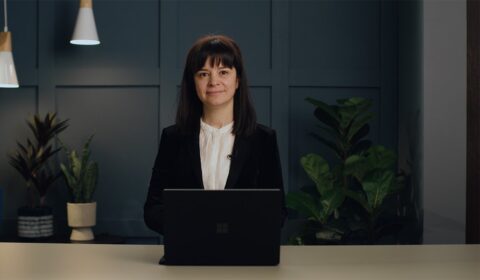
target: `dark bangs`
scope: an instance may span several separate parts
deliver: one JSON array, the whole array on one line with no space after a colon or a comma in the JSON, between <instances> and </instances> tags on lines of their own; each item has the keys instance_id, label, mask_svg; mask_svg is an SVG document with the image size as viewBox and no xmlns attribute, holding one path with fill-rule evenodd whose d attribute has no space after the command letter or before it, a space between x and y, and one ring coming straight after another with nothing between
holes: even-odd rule
<instances>
[{"instance_id":1,"label":"dark bangs","mask_svg":"<svg viewBox=\"0 0 480 280\"><path fill-rule=\"evenodd\" d=\"M198 50L194 50L192 57L190 73L195 73L202 69L206 62L209 57L210 59L210 66L212 67L222 65L229 68L234 68L238 71L238 63L235 59L235 51L232 46L229 46L223 42L219 40L211 40L202 45Z\"/></svg>"}]
</instances>

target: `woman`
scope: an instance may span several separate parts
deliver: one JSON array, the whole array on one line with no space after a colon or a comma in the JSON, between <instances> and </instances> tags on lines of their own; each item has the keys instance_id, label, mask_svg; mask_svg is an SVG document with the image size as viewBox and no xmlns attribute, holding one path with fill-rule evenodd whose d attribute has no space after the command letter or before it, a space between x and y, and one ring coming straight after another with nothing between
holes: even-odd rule
<instances>
[{"instance_id":1,"label":"woman","mask_svg":"<svg viewBox=\"0 0 480 280\"><path fill-rule=\"evenodd\" d=\"M159 150L154 166L146 202L144 208L144 218L147 226L158 233L163 233L163 203L162 194L164 188L202 188L208 190L219 190L231 188L277 188L283 191L283 186L280 161L275 132L271 129L256 123L256 115L250 98L240 49L233 40L225 36L215 35L200 38L189 51L181 85L181 90L175 125L163 129ZM287 209L283 206L282 213L285 219Z\"/></svg>"}]
</instances>

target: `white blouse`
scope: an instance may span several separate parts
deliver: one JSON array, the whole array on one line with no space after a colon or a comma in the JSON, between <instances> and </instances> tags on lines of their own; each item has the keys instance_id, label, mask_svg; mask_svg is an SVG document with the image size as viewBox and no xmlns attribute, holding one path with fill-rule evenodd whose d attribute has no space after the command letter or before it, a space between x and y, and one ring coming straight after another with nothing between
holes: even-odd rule
<instances>
[{"instance_id":1,"label":"white blouse","mask_svg":"<svg viewBox=\"0 0 480 280\"><path fill-rule=\"evenodd\" d=\"M220 128L215 128L201 121L199 139L202 175L204 188L207 190L224 190L230 167L230 156L232 152L235 137L232 133L233 126L233 122Z\"/></svg>"}]
</instances>

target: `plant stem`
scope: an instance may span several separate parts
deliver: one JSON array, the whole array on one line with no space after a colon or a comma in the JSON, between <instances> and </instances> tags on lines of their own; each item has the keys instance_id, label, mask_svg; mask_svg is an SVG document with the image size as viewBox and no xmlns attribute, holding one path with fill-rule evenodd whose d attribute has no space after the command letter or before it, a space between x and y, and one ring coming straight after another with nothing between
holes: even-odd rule
<instances>
[{"instance_id":1,"label":"plant stem","mask_svg":"<svg viewBox=\"0 0 480 280\"><path fill-rule=\"evenodd\" d=\"M368 234L369 244L373 244L374 242L374 224L373 217L370 215L369 214L368 221Z\"/></svg>"},{"instance_id":2,"label":"plant stem","mask_svg":"<svg viewBox=\"0 0 480 280\"><path fill-rule=\"evenodd\" d=\"M45 206L46 196L42 196L41 198L40 196L40 206Z\"/></svg>"},{"instance_id":3,"label":"plant stem","mask_svg":"<svg viewBox=\"0 0 480 280\"><path fill-rule=\"evenodd\" d=\"M32 187L31 183L27 183L27 188L28 202L27 202L30 208L34 208L35 204L35 199L33 191L33 185Z\"/></svg>"},{"instance_id":4,"label":"plant stem","mask_svg":"<svg viewBox=\"0 0 480 280\"><path fill-rule=\"evenodd\" d=\"M376 238L375 230L375 226L377 222L377 220L380 214L380 211L377 209L373 209L371 213L369 213L369 218L368 222L369 230L369 239L371 244L373 244Z\"/></svg>"}]
</instances>

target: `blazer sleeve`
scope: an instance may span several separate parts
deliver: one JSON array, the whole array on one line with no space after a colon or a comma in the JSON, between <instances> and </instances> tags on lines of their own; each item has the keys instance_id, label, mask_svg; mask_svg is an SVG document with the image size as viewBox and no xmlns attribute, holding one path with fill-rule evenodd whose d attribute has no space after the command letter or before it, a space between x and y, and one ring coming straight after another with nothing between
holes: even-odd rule
<instances>
[{"instance_id":1,"label":"blazer sleeve","mask_svg":"<svg viewBox=\"0 0 480 280\"><path fill-rule=\"evenodd\" d=\"M259 176L259 185L271 187L280 189L282 198L281 205L281 221L283 226L288 214L285 202L285 198L281 164L278 146L277 141L276 133L273 129L268 135L267 139L262 146L265 152L263 162Z\"/></svg>"},{"instance_id":2,"label":"blazer sleeve","mask_svg":"<svg viewBox=\"0 0 480 280\"><path fill-rule=\"evenodd\" d=\"M176 144L175 138L167 128L162 131L162 134L159 148L154 165L147 196L144 206L144 221L149 228L163 235L164 208L163 197L163 191L165 187L171 185L173 174L172 162L173 162L176 150L175 148Z\"/></svg>"}]
</instances>

